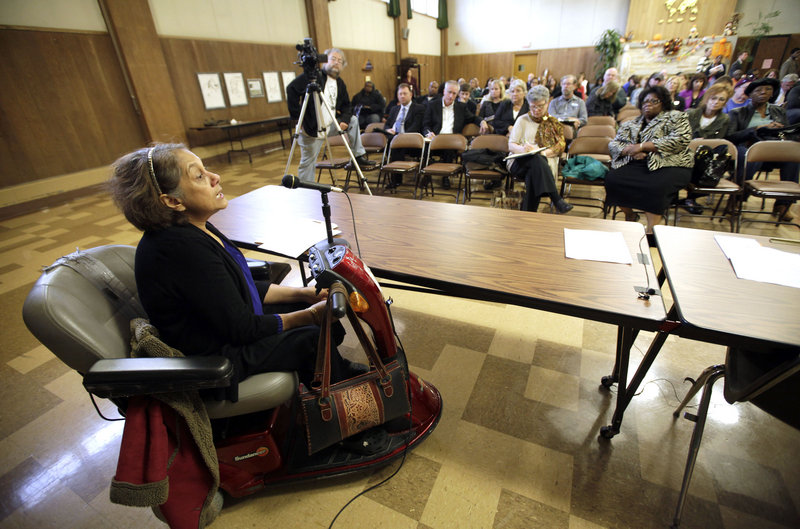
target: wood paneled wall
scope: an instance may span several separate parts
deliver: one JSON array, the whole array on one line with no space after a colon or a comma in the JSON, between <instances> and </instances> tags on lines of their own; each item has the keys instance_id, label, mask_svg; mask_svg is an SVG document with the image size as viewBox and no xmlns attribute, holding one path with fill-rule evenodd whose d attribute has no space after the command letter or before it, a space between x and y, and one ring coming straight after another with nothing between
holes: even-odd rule
<instances>
[{"instance_id":1,"label":"wood paneled wall","mask_svg":"<svg viewBox=\"0 0 800 529\"><path fill-rule=\"evenodd\" d=\"M0 128L0 187L8 186L109 164L122 154L143 145L145 140L109 36L104 33L84 33L22 30L5 28L0 30Z\"/></svg>"},{"instance_id":2,"label":"wood paneled wall","mask_svg":"<svg viewBox=\"0 0 800 529\"><path fill-rule=\"evenodd\" d=\"M702 0L698 2L699 6L695 21L688 20L692 14L688 11L683 14L676 14L671 17L662 0L630 0L626 30L626 35L632 33L635 41L654 39L654 35L661 35L662 39L687 38L693 25L696 27L700 36L721 35L726 23L736 9L737 0ZM682 18L683 22L677 22L677 18ZM666 22L672 17L673 22Z\"/></svg>"},{"instance_id":3,"label":"wood paneled wall","mask_svg":"<svg viewBox=\"0 0 800 529\"><path fill-rule=\"evenodd\" d=\"M515 53L511 52L488 54L478 54L451 56L447 58L447 75L452 79L477 77L482 86L490 76L496 78L502 75L508 77L513 75ZM538 50L538 68L537 75L541 76L546 69L557 79L564 75L571 74L577 75L583 71L591 81L597 57L593 47L581 47L577 48Z\"/></svg>"}]
</instances>

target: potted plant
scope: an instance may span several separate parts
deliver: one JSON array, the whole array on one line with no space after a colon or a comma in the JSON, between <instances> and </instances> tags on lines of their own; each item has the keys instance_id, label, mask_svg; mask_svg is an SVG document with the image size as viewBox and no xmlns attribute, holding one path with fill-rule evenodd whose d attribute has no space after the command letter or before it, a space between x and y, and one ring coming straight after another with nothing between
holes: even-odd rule
<instances>
[{"instance_id":1,"label":"potted plant","mask_svg":"<svg viewBox=\"0 0 800 529\"><path fill-rule=\"evenodd\" d=\"M623 46L621 39L622 35L613 29L607 29L601 36L595 45L595 50L598 54L597 72L597 76L601 76L609 68L616 66L618 58L622 52Z\"/></svg>"}]
</instances>

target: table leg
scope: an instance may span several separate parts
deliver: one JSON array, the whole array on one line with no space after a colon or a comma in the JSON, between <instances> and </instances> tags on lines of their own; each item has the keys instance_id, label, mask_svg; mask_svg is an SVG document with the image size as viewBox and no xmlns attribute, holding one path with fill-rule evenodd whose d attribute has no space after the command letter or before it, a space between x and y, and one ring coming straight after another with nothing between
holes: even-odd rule
<instances>
[{"instance_id":1,"label":"table leg","mask_svg":"<svg viewBox=\"0 0 800 529\"><path fill-rule=\"evenodd\" d=\"M630 358L630 349L635 339L636 330L620 328L618 339L618 347L615 373L608 377L603 377L602 381L603 387L610 387L614 382L618 382L617 404L610 425L601 427L600 434L603 438L610 439L620 432L624 413L663 345L669 335L678 325L674 320L676 316L676 310L673 306L668 315L666 324L657 333L647 352L638 367L630 383L627 382L628 366Z\"/></svg>"}]
</instances>

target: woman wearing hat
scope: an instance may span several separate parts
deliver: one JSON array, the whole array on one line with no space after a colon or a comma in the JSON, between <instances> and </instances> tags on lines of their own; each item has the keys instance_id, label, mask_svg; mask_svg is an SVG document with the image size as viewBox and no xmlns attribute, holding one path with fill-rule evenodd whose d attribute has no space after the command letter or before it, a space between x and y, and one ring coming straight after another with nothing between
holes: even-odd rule
<instances>
[{"instance_id":1,"label":"woman wearing hat","mask_svg":"<svg viewBox=\"0 0 800 529\"><path fill-rule=\"evenodd\" d=\"M746 150L760 139L757 133L760 128L782 128L789 124L784 109L777 105L771 104L777 96L780 85L776 79L763 78L751 82L745 90L745 95L750 97L749 103L730 112L729 117L730 121L727 138L737 146L738 153L737 178L740 183L744 180L753 178L754 174L762 168L763 163L759 162L750 163L745 169L744 162ZM798 171L800 164L787 162L768 164L773 168L779 168L781 181L798 182ZM788 221L792 218L786 215L792 200L776 200L773 211L780 219Z\"/></svg>"}]
</instances>

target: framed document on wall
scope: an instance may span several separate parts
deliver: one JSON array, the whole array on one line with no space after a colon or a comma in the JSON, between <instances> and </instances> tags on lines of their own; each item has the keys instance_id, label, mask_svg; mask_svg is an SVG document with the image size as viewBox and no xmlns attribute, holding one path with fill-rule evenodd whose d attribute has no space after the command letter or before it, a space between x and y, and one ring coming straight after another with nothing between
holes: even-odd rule
<instances>
[{"instance_id":1,"label":"framed document on wall","mask_svg":"<svg viewBox=\"0 0 800 529\"><path fill-rule=\"evenodd\" d=\"M231 106L241 106L249 104L246 96L244 79L242 73L237 72L235 73L223 73L229 101Z\"/></svg>"},{"instance_id":2,"label":"framed document on wall","mask_svg":"<svg viewBox=\"0 0 800 529\"><path fill-rule=\"evenodd\" d=\"M218 109L226 107L219 75L218 73L198 73L197 75L206 110Z\"/></svg>"},{"instance_id":3,"label":"framed document on wall","mask_svg":"<svg viewBox=\"0 0 800 529\"><path fill-rule=\"evenodd\" d=\"M285 94L289 84L294 80L296 76L295 72L281 72L284 92Z\"/></svg>"},{"instance_id":4,"label":"framed document on wall","mask_svg":"<svg viewBox=\"0 0 800 529\"><path fill-rule=\"evenodd\" d=\"M278 102L282 100L279 77L278 72L263 72L263 76L266 92L267 102L269 103Z\"/></svg>"},{"instance_id":5,"label":"framed document on wall","mask_svg":"<svg viewBox=\"0 0 800 529\"><path fill-rule=\"evenodd\" d=\"M257 78L253 79L247 79L248 90L250 98L260 98L264 97L264 93L261 80Z\"/></svg>"}]
</instances>

